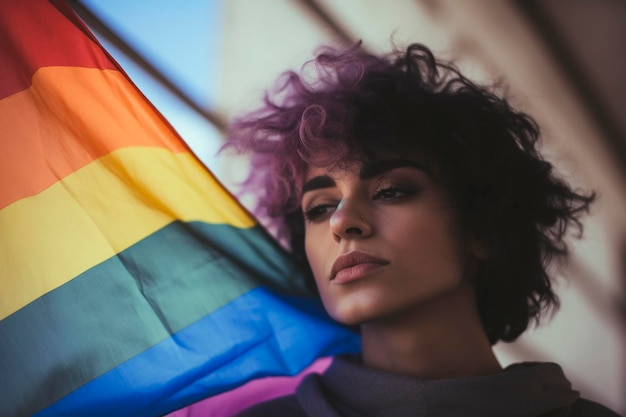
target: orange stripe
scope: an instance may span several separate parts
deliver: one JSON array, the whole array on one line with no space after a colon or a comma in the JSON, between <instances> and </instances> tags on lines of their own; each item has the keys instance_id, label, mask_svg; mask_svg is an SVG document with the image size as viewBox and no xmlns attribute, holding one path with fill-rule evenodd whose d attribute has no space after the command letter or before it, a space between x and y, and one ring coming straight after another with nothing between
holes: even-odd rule
<instances>
[{"instance_id":1,"label":"orange stripe","mask_svg":"<svg viewBox=\"0 0 626 417\"><path fill-rule=\"evenodd\" d=\"M13 95L0 100L0 129L3 141L0 156L0 209L19 199L37 194L61 179L94 160L117 149L129 146L148 146L161 147L174 152L188 151L187 147L170 127L121 73L115 70L69 67L45 67L35 73L31 87Z\"/></svg>"}]
</instances>

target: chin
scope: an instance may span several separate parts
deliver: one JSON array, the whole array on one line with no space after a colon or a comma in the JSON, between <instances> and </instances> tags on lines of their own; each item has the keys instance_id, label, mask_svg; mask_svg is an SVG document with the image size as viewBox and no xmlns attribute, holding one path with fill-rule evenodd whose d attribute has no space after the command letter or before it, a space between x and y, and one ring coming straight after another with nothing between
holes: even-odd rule
<instances>
[{"instance_id":1,"label":"chin","mask_svg":"<svg viewBox=\"0 0 626 417\"><path fill-rule=\"evenodd\" d=\"M344 325L351 326L355 326L360 325L369 321L374 320L384 314L383 312L370 303L360 303L350 302L350 300L342 300L341 302L333 303L333 305L325 305L328 314L336 321Z\"/></svg>"},{"instance_id":2,"label":"chin","mask_svg":"<svg viewBox=\"0 0 626 417\"><path fill-rule=\"evenodd\" d=\"M331 312L330 316L337 322L346 326L356 326L360 325L366 321L368 321L357 315L343 314L332 314Z\"/></svg>"}]
</instances>

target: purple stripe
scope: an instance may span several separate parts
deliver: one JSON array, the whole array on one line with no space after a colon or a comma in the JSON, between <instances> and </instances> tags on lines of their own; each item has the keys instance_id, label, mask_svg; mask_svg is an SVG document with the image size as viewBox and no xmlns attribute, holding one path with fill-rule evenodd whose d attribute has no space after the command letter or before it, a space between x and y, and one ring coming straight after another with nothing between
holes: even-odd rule
<instances>
[{"instance_id":1,"label":"purple stripe","mask_svg":"<svg viewBox=\"0 0 626 417\"><path fill-rule=\"evenodd\" d=\"M195 417L218 416L231 416L256 404L293 393L302 379L307 375L313 373L323 373L331 363L332 358L326 357L318 360L298 374L292 377L287 376L279 377L268 377L251 381L238 388L198 402L169 414L165 417Z\"/></svg>"}]
</instances>

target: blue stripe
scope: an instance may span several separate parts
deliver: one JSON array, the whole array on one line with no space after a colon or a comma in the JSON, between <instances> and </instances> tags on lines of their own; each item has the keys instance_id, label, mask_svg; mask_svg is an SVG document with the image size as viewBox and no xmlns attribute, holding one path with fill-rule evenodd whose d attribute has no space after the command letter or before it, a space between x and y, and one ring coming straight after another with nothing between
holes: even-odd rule
<instances>
[{"instance_id":1,"label":"blue stripe","mask_svg":"<svg viewBox=\"0 0 626 417\"><path fill-rule=\"evenodd\" d=\"M11 378L0 378L0 415L29 416L50 405L89 382L127 361L255 288L266 286L294 295L306 296L304 276L289 259L288 255L258 227L242 229L227 225L175 221L113 257L87 271L53 291L46 294L0 322L0 373Z\"/></svg>"},{"instance_id":2,"label":"blue stripe","mask_svg":"<svg viewBox=\"0 0 626 417\"><path fill-rule=\"evenodd\" d=\"M75 391L51 406L37 413L36 417L132 416L137 417L162 415L207 397L239 386L252 379L269 375L292 375L300 371L318 357L358 351L360 347L358 336L330 319L317 299L279 295L266 288L257 288L244 295Z\"/></svg>"}]
</instances>

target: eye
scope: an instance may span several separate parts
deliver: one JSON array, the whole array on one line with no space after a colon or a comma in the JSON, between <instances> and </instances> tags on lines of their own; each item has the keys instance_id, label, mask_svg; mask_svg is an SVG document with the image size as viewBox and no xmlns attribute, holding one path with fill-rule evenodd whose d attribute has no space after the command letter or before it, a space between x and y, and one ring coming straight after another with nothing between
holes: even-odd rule
<instances>
[{"instance_id":1,"label":"eye","mask_svg":"<svg viewBox=\"0 0 626 417\"><path fill-rule=\"evenodd\" d=\"M321 220L324 216L331 212L336 208L336 204L319 204L311 207L303 212L303 214L305 221L314 222L317 220Z\"/></svg>"},{"instance_id":2,"label":"eye","mask_svg":"<svg viewBox=\"0 0 626 417\"><path fill-rule=\"evenodd\" d=\"M419 190L414 188L410 188L393 186L385 186L378 189L374 194L373 199L375 200L390 201L404 199L417 194Z\"/></svg>"}]
</instances>

